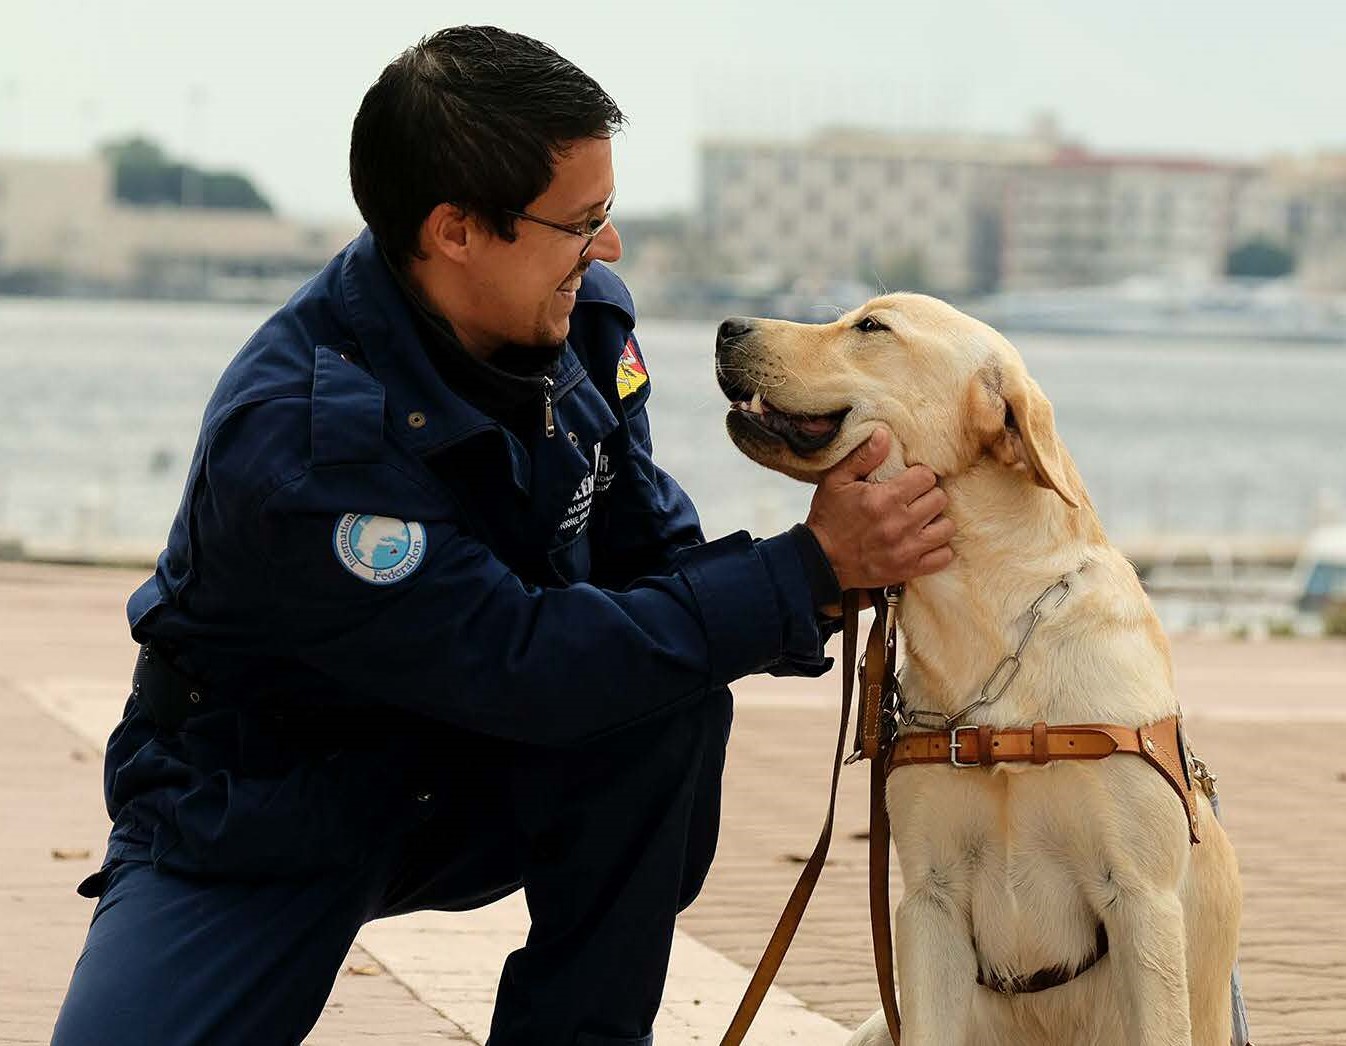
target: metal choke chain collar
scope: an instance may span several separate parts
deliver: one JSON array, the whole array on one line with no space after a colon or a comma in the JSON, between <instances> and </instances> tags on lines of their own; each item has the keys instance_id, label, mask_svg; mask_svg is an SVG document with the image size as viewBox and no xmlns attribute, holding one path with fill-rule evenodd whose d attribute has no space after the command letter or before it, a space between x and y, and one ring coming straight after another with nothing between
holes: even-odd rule
<instances>
[{"instance_id":1,"label":"metal choke chain collar","mask_svg":"<svg viewBox=\"0 0 1346 1046\"><path fill-rule=\"evenodd\" d=\"M1070 593L1070 577L1083 571L1085 564L1075 571L1058 578L1035 599L1027 611L1031 618L1015 650L1002 659L984 683L977 699L950 716L935 710L907 709L899 687L897 713L901 725L933 727L940 729L951 729L970 712L997 702L1004 695L1022 667L1022 656L1044 615L1043 606L1055 595L1051 609L1058 608Z\"/></svg>"}]
</instances>

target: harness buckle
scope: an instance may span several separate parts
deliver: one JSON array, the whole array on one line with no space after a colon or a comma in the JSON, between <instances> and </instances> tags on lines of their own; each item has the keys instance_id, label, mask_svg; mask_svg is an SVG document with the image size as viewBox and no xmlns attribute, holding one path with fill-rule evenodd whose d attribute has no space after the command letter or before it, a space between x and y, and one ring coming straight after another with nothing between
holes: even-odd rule
<instances>
[{"instance_id":1,"label":"harness buckle","mask_svg":"<svg viewBox=\"0 0 1346 1046\"><path fill-rule=\"evenodd\" d=\"M981 764L977 761L963 762L958 757L958 752L964 746L957 740L961 731L977 731L977 725L964 725L951 728L949 734L949 758L951 765L957 768L970 768L977 767Z\"/></svg>"}]
</instances>

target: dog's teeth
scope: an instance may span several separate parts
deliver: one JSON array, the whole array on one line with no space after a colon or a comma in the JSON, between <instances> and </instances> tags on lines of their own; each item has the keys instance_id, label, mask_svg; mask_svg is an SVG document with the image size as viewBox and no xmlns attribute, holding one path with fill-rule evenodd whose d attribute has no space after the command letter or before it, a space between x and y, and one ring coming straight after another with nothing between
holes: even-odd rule
<instances>
[{"instance_id":1,"label":"dog's teeth","mask_svg":"<svg viewBox=\"0 0 1346 1046\"><path fill-rule=\"evenodd\" d=\"M763 398L760 390L755 392L749 408L753 413L760 414L764 414L763 403Z\"/></svg>"}]
</instances>

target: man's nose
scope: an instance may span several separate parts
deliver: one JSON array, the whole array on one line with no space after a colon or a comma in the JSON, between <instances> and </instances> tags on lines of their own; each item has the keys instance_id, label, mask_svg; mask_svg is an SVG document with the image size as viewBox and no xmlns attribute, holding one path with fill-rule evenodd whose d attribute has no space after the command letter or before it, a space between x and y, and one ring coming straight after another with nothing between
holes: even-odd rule
<instances>
[{"instance_id":1,"label":"man's nose","mask_svg":"<svg viewBox=\"0 0 1346 1046\"><path fill-rule=\"evenodd\" d=\"M618 261L622 255L622 242L615 224L610 224L595 237L586 257L611 263Z\"/></svg>"}]
</instances>

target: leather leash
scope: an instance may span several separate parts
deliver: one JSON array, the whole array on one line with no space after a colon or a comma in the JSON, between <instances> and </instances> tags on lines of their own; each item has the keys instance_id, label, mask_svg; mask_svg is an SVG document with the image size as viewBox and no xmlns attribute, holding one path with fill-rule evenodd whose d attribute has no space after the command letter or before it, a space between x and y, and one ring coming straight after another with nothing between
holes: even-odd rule
<instances>
[{"instance_id":1,"label":"leather leash","mask_svg":"<svg viewBox=\"0 0 1346 1046\"><path fill-rule=\"evenodd\" d=\"M843 763L863 758L871 760L870 824L870 898L875 957L881 999L894 1045L900 1043L900 1021L895 996L888 905L889 829L884 799L887 755L892 735L884 715L895 677L895 624L892 598L880 590L870 594L876 612L863 659L864 686L856 731L857 747L850 759L845 758L845 744L854 696L858 632L859 592L851 591L843 594L843 646L842 707L826 817L818 840L795 885L720 1046L738 1046L743 1041L791 945L822 872L831 841L840 772Z\"/></svg>"}]
</instances>

